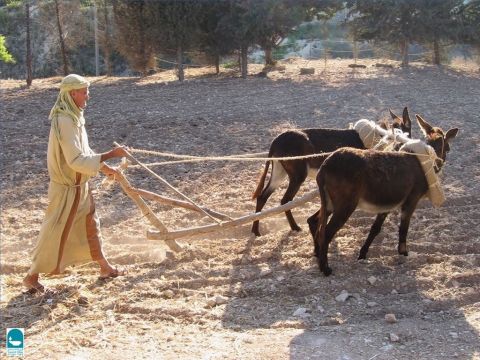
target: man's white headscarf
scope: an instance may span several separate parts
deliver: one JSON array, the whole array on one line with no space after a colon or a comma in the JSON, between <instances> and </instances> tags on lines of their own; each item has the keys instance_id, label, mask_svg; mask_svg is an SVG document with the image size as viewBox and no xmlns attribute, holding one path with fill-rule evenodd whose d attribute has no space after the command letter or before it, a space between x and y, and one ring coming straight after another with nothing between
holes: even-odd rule
<instances>
[{"instance_id":1,"label":"man's white headscarf","mask_svg":"<svg viewBox=\"0 0 480 360\"><path fill-rule=\"evenodd\" d=\"M90 84L84 77L74 74L70 74L62 79L60 86L60 91L56 101L50 112L49 119L55 121L58 114L65 114L71 117L75 124L78 126L84 125L83 110L77 107L69 92L72 90L87 88ZM52 124L56 127L56 121Z\"/></svg>"}]
</instances>

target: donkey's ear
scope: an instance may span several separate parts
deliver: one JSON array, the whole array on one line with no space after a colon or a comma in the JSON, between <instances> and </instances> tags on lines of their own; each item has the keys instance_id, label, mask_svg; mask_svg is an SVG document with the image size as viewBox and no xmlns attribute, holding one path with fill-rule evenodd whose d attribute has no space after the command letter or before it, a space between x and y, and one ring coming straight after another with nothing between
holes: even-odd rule
<instances>
[{"instance_id":1,"label":"donkey's ear","mask_svg":"<svg viewBox=\"0 0 480 360\"><path fill-rule=\"evenodd\" d=\"M389 125L387 121L386 122L388 126L387 128L391 128L390 127L395 129L397 128L402 130L403 132L403 123L401 118L394 113L393 112L390 108L389 111L389 112L393 120L393 122L391 126Z\"/></svg>"},{"instance_id":2,"label":"donkey's ear","mask_svg":"<svg viewBox=\"0 0 480 360\"><path fill-rule=\"evenodd\" d=\"M430 134L434 133L433 127L424 120L420 115L416 114L415 116L420 127L425 136L429 136Z\"/></svg>"},{"instance_id":3,"label":"donkey's ear","mask_svg":"<svg viewBox=\"0 0 480 360\"><path fill-rule=\"evenodd\" d=\"M399 116L398 116L395 114L393 112L390 108L389 111L389 112L393 120L400 119Z\"/></svg>"},{"instance_id":4,"label":"donkey's ear","mask_svg":"<svg viewBox=\"0 0 480 360\"><path fill-rule=\"evenodd\" d=\"M457 136L459 129L457 128L453 128L448 130L445 136L445 141L449 142Z\"/></svg>"},{"instance_id":5,"label":"donkey's ear","mask_svg":"<svg viewBox=\"0 0 480 360\"><path fill-rule=\"evenodd\" d=\"M403 123L403 130L407 130L403 132L407 132L410 136L411 138L411 132L412 124L407 107L405 107L403 111L402 117Z\"/></svg>"}]
</instances>

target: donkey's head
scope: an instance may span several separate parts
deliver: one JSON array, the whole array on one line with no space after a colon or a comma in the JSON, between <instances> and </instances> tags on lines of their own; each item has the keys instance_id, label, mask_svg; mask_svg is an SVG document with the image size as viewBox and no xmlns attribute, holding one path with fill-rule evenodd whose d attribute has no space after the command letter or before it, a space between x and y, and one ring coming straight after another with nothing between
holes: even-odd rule
<instances>
[{"instance_id":1,"label":"donkey's head","mask_svg":"<svg viewBox=\"0 0 480 360\"><path fill-rule=\"evenodd\" d=\"M378 125L385 130L395 129L399 129L403 132L408 134L411 139L411 121L409 116L407 107L405 107L403 111L402 119L398 116L390 109L389 110L390 115L393 121L391 124L387 119L383 119L378 122Z\"/></svg>"},{"instance_id":2,"label":"donkey's head","mask_svg":"<svg viewBox=\"0 0 480 360\"><path fill-rule=\"evenodd\" d=\"M446 161L446 154L450 151L450 147L449 142L454 138L455 138L459 130L456 128L449 129L446 133L441 128L432 126L427 122L419 115L415 114L416 118L419 125L426 138L426 143L432 147L435 151L438 157L444 162Z\"/></svg>"},{"instance_id":3,"label":"donkey's head","mask_svg":"<svg viewBox=\"0 0 480 360\"><path fill-rule=\"evenodd\" d=\"M389 109L390 114L393 120L391 127L395 129L400 129L402 132L407 133L409 138L411 138L411 129L412 123L410 118L409 115L407 107L405 107L403 111L402 118L393 113L391 109Z\"/></svg>"}]
</instances>

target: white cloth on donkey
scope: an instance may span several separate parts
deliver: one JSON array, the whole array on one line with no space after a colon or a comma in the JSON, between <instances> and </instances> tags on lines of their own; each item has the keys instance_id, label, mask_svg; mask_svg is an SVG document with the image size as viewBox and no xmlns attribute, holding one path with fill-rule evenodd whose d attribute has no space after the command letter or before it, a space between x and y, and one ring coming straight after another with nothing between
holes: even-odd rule
<instances>
[{"instance_id":1,"label":"white cloth on donkey","mask_svg":"<svg viewBox=\"0 0 480 360\"><path fill-rule=\"evenodd\" d=\"M393 150L394 145L398 143L405 143L409 141L408 135L404 133L399 129L386 130L382 128L373 121L365 119L360 119L353 125L350 127L356 130L366 149L374 148L378 150Z\"/></svg>"},{"instance_id":2,"label":"white cloth on donkey","mask_svg":"<svg viewBox=\"0 0 480 360\"><path fill-rule=\"evenodd\" d=\"M410 140L398 150L416 154L419 161L423 169L429 188L427 194L434 207L440 207L445 201L445 196L438 176L435 172L435 165L438 158L433 148L420 140Z\"/></svg>"}]
</instances>

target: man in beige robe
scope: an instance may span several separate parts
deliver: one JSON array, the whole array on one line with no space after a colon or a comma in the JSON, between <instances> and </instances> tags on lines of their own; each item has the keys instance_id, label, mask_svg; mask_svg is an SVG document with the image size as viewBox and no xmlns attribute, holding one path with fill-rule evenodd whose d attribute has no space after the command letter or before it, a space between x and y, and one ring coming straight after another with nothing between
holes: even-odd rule
<instances>
[{"instance_id":1,"label":"man in beige robe","mask_svg":"<svg viewBox=\"0 0 480 360\"><path fill-rule=\"evenodd\" d=\"M33 252L32 264L23 282L26 287L32 292L45 290L39 281L39 273L61 274L67 266L95 261L100 265L100 278L115 277L123 273L112 266L105 257L102 250L99 222L91 192L89 188L88 180L100 171L106 175L115 176L116 170L103 163L108 159L126 156L125 148L120 147L101 154L95 154L89 146L83 111L89 98L89 82L79 75L71 74L62 80L58 97L50 113L51 126L48 145L47 162L50 180L48 192L49 202L36 246Z\"/></svg>"}]
</instances>

